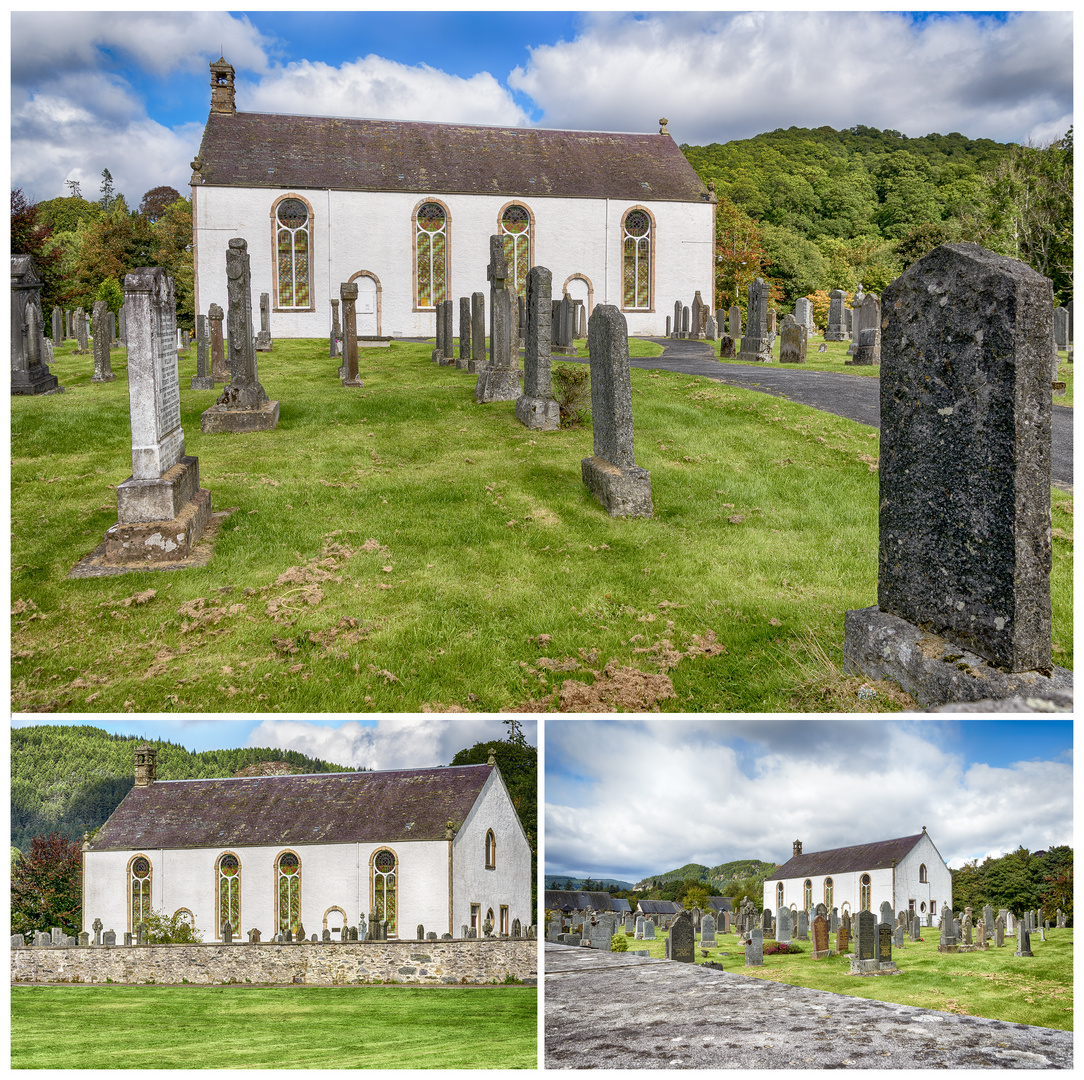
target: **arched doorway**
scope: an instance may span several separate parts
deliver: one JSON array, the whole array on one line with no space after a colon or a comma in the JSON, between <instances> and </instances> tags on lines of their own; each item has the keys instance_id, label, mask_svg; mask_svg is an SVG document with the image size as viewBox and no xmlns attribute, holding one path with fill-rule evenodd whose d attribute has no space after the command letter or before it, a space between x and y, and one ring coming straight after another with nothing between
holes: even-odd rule
<instances>
[{"instance_id":1,"label":"arched doorway","mask_svg":"<svg viewBox=\"0 0 1084 1080\"><path fill-rule=\"evenodd\" d=\"M378 277L370 271L364 270L352 275L349 281L357 283L358 295L355 308L357 332L359 337L379 337L381 333L381 285Z\"/></svg>"}]
</instances>

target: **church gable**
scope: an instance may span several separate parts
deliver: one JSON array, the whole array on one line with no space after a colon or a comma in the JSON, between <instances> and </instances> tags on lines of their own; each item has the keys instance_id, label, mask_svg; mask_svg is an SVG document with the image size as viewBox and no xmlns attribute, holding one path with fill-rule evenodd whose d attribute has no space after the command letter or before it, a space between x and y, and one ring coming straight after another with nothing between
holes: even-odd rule
<instances>
[{"instance_id":1,"label":"church gable","mask_svg":"<svg viewBox=\"0 0 1084 1080\"><path fill-rule=\"evenodd\" d=\"M922 833L913 836L805 854L796 854L767 880L775 881L874 870L900 863L923 837Z\"/></svg>"}]
</instances>

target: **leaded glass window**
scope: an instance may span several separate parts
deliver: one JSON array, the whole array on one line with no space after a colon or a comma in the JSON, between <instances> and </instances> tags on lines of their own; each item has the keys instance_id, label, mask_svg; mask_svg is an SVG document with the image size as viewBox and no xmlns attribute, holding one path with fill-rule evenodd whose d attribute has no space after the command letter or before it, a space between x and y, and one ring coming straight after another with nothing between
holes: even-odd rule
<instances>
[{"instance_id":1,"label":"leaded glass window","mask_svg":"<svg viewBox=\"0 0 1084 1080\"><path fill-rule=\"evenodd\" d=\"M863 874L860 880L860 897L859 910L867 911L871 910L871 880L869 874Z\"/></svg>"},{"instance_id":2,"label":"leaded glass window","mask_svg":"<svg viewBox=\"0 0 1084 1080\"><path fill-rule=\"evenodd\" d=\"M424 203L417 211L416 228L417 308L430 309L447 299L447 238L448 228L447 217L443 207L436 203Z\"/></svg>"},{"instance_id":3,"label":"leaded glass window","mask_svg":"<svg viewBox=\"0 0 1084 1080\"><path fill-rule=\"evenodd\" d=\"M651 219L645 211L636 209L629 212L624 219L623 240L623 307L627 309L649 309L651 305L650 289L651 281Z\"/></svg>"},{"instance_id":4,"label":"leaded glass window","mask_svg":"<svg viewBox=\"0 0 1084 1080\"><path fill-rule=\"evenodd\" d=\"M803 906L806 911L812 910L812 885L811 880L807 879L804 883L803 892Z\"/></svg>"},{"instance_id":5,"label":"leaded glass window","mask_svg":"<svg viewBox=\"0 0 1084 1080\"><path fill-rule=\"evenodd\" d=\"M824 886L824 903L830 914L833 905L834 891L834 886L833 879L829 877L825 879Z\"/></svg>"},{"instance_id":6,"label":"leaded glass window","mask_svg":"<svg viewBox=\"0 0 1084 1080\"><path fill-rule=\"evenodd\" d=\"M514 204L505 209L502 215L499 230L503 237L504 252L509 268L510 282L514 287L517 295L525 297L527 275L530 268L531 220L529 212L522 206Z\"/></svg>"},{"instance_id":7,"label":"leaded glass window","mask_svg":"<svg viewBox=\"0 0 1084 1080\"><path fill-rule=\"evenodd\" d=\"M277 256L278 308L307 308L311 307L310 292L310 278L311 224L307 206L301 199L287 198L278 204L276 215L276 250Z\"/></svg>"},{"instance_id":8,"label":"leaded glass window","mask_svg":"<svg viewBox=\"0 0 1084 1080\"><path fill-rule=\"evenodd\" d=\"M235 935L240 933L240 882L241 869L239 861L234 854L225 854L220 858L218 867L219 909L218 927L216 936L220 934L224 923L229 922Z\"/></svg>"},{"instance_id":9,"label":"leaded glass window","mask_svg":"<svg viewBox=\"0 0 1084 1080\"><path fill-rule=\"evenodd\" d=\"M301 890L301 870L299 858L292 852L286 852L278 859L278 932L294 931L301 920L300 912Z\"/></svg>"},{"instance_id":10,"label":"leaded glass window","mask_svg":"<svg viewBox=\"0 0 1084 1080\"><path fill-rule=\"evenodd\" d=\"M151 913L151 894L152 872L149 860L143 856L137 856L130 865L131 919L131 928L133 932L138 923L147 919Z\"/></svg>"},{"instance_id":11,"label":"leaded glass window","mask_svg":"<svg viewBox=\"0 0 1084 1080\"><path fill-rule=\"evenodd\" d=\"M495 868L495 852L496 846L494 833L490 830L486 833L485 844L485 865L487 869L491 868Z\"/></svg>"},{"instance_id":12,"label":"leaded glass window","mask_svg":"<svg viewBox=\"0 0 1084 1080\"><path fill-rule=\"evenodd\" d=\"M781 881L777 886L776 908L783 906L784 886Z\"/></svg>"},{"instance_id":13,"label":"leaded glass window","mask_svg":"<svg viewBox=\"0 0 1084 1080\"><path fill-rule=\"evenodd\" d=\"M383 849L376 853L373 863L373 892L375 909L381 919L387 921L387 929L389 936L397 936L396 918L397 914L397 859L393 852Z\"/></svg>"}]
</instances>

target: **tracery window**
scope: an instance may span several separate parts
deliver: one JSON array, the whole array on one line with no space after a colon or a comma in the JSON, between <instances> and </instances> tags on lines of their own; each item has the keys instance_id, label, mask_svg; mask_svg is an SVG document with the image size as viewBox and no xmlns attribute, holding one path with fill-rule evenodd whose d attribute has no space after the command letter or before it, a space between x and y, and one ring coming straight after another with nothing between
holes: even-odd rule
<instances>
[{"instance_id":1,"label":"tracery window","mask_svg":"<svg viewBox=\"0 0 1084 1080\"><path fill-rule=\"evenodd\" d=\"M301 865L297 854L287 851L280 856L277 863L278 893L278 932L294 931L301 921Z\"/></svg>"},{"instance_id":2,"label":"tracery window","mask_svg":"<svg viewBox=\"0 0 1084 1080\"><path fill-rule=\"evenodd\" d=\"M435 202L426 202L419 207L416 214L415 240L416 248L416 306L420 309L433 309L447 298L447 265L448 225L447 214L443 206Z\"/></svg>"},{"instance_id":3,"label":"tracery window","mask_svg":"<svg viewBox=\"0 0 1084 1080\"><path fill-rule=\"evenodd\" d=\"M811 880L807 879L804 883L803 890L803 906L806 911L810 911L812 908L812 885Z\"/></svg>"},{"instance_id":4,"label":"tracery window","mask_svg":"<svg viewBox=\"0 0 1084 1080\"><path fill-rule=\"evenodd\" d=\"M869 874L863 874L860 879L860 899L859 910L863 910L867 911L871 910L871 880Z\"/></svg>"},{"instance_id":5,"label":"tracery window","mask_svg":"<svg viewBox=\"0 0 1084 1080\"><path fill-rule=\"evenodd\" d=\"M824 903L830 914L833 906L834 890L833 878L827 877L824 883Z\"/></svg>"},{"instance_id":6,"label":"tracery window","mask_svg":"<svg viewBox=\"0 0 1084 1080\"><path fill-rule=\"evenodd\" d=\"M521 205L513 204L505 209L501 218L499 231L503 238L504 252L509 266L509 279L518 296L525 296L527 275L531 265L530 261L532 237L531 216L528 210Z\"/></svg>"},{"instance_id":7,"label":"tracery window","mask_svg":"<svg viewBox=\"0 0 1084 1080\"><path fill-rule=\"evenodd\" d=\"M919 879L920 883L928 883L927 869L925 864L921 864L919 870Z\"/></svg>"},{"instance_id":8,"label":"tracery window","mask_svg":"<svg viewBox=\"0 0 1084 1080\"><path fill-rule=\"evenodd\" d=\"M277 307L282 308L311 308L310 283L311 224L309 210L304 201L298 198L284 198L277 206L275 214L277 287Z\"/></svg>"},{"instance_id":9,"label":"tracery window","mask_svg":"<svg viewBox=\"0 0 1084 1080\"><path fill-rule=\"evenodd\" d=\"M495 868L495 848L496 850L495 837L493 831L489 830L486 835L485 842L485 868L490 869Z\"/></svg>"},{"instance_id":10,"label":"tracery window","mask_svg":"<svg viewBox=\"0 0 1084 1080\"><path fill-rule=\"evenodd\" d=\"M387 930L389 937L397 936L396 922L397 916L397 860L394 853L386 849L381 849L374 857L372 867L372 880L374 907L381 919L387 921Z\"/></svg>"},{"instance_id":11,"label":"tracery window","mask_svg":"<svg viewBox=\"0 0 1084 1080\"><path fill-rule=\"evenodd\" d=\"M146 856L139 855L132 859L129 869L130 881L130 916L130 929L133 933L137 924L149 918L151 911L151 897L152 871L150 861Z\"/></svg>"},{"instance_id":12,"label":"tracery window","mask_svg":"<svg viewBox=\"0 0 1084 1080\"><path fill-rule=\"evenodd\" d=\"M782 881L777 885L776 896L776 908L783 906L784 887Z\"/></svg>"},{"instance_id":13,"label":"tracery window","mask_svg":"<svg viewBox=\"0 0 1084 1080\"><path fill-rule=\"evenodd\" d=\"M240 905L241 867L238 859L233 853L225 853L218 859L218 915L215 936L220 936L224 924L229 921L234 935L240 934Z\"/></svg>"},{"instance_id":14,"label":"tracery window","mask_svg":"<svg viewBox=\"0 0 1084 1080\"><path fill-rule=\"evenodd\" d=\"M647 212L641 209L633 209L625 216L623 226L623 308L628 309L649 309L651 305L651 295L652 221Z\"/></svg>"}]
</instances>

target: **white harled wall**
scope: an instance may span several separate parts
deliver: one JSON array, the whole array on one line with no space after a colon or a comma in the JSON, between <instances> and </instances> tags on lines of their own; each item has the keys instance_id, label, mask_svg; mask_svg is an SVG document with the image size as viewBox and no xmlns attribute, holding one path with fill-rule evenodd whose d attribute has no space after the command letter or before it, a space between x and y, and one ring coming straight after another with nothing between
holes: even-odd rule
<instances>
[{"instance_id":1,"label":"white harled wall","mask_svg":"<svg viewBox=\"0 0 1084 1080\"><path fill-rule=\"evenodd\" d=\"M676 299L690 305L697 289L705 303L712 304L714 272L714 208L712 204L571 198L387 193L198 186L194 189L198 310L205 314L211 302L226 308L225 251L231 237L247 239L252 273L253 312L258 331L260 293L270 292L272 337L326 337L331 327L330 298L339 298L339 285L364 270L380 281L381 335L399 337L432 337L435 333L434 311L414 311L413 213L422 202L434 199L446 206L449 217L448 297L454 300L480 290L488 297L489 236L497 233L502 208L513 201L527 207L534 216L533 264L551 269L555 299L569 276L581 273L591 281L594 303L622 304L622 221L634 205L648 210L654 219L654 285L652 311L624 311L630 334L662 335ZM315 308L313 312L274 312L272 206L287 193L299 195L313 207L311 275ZM458 334L458 302L454 315Z\"/></svg>"}]
</instances>

